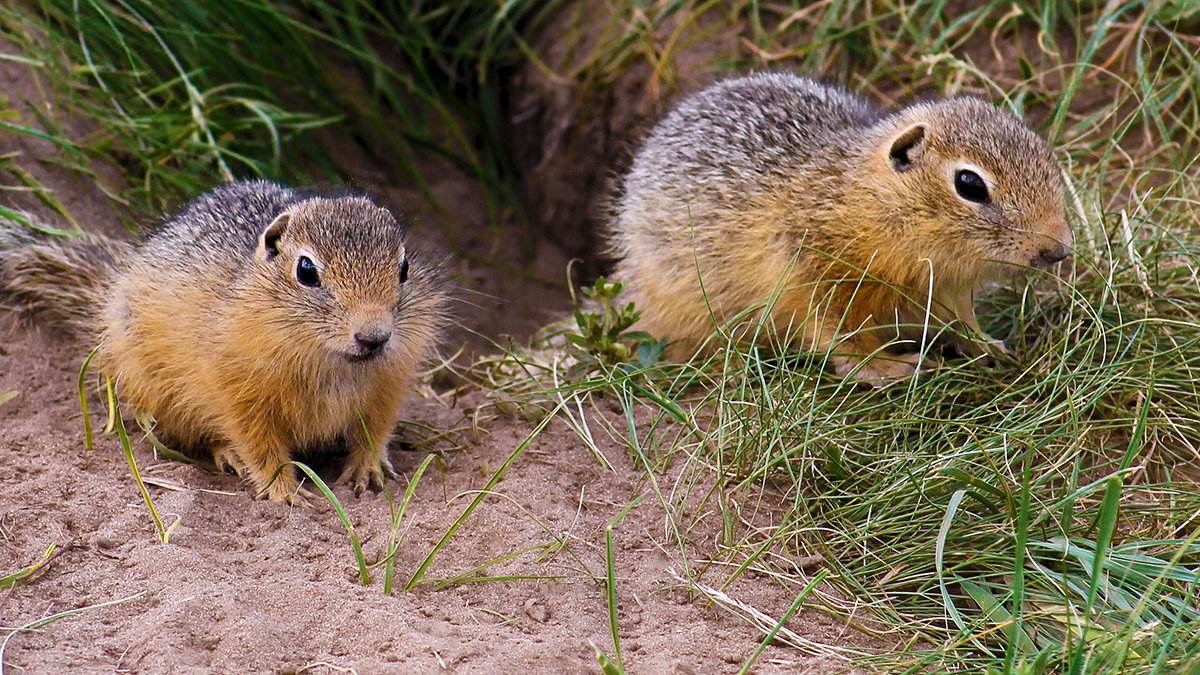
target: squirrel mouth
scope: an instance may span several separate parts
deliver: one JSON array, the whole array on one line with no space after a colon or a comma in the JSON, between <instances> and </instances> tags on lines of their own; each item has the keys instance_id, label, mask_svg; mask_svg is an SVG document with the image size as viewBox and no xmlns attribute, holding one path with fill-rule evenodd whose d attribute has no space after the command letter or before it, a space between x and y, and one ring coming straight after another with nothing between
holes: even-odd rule
<instances>
[{"instance_id":1,"label":"squirrel mouth","mask_svg":"<svg viewBox=\"0 0 1200 675\"><path fill-rule=\"evenodd\" d=\"M383 349L374 349L370 350L362 350L351 352L342 352L347 361L354 363L366 363L380 358L383 353Z\"/></svg>"}]
</instances>

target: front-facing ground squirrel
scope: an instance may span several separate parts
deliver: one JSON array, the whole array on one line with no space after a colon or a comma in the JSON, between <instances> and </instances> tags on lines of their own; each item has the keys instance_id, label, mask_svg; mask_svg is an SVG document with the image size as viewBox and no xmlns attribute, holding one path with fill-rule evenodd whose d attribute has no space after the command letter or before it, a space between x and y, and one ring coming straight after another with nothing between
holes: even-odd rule
<instances>
[{"instance_id":1,"label":"front-facing ground squirrel","mask_svg":"<svg viewBox=\"0 0 1200 675\"><path fill-rule=\"evenodd\" d=\"M297 502L302 492L290 464L272 478L294 450L313 449L344 441L349 456L339 481L349 481L359 491L391 470L385 449L417 370L430 354L443 321L446 293L435 266L406 247L404 231L390 213L363 196L325 196L264 181L245 181L218 187L189 203L137 246L90 234L66 238L39 237L9 227L0 229L0 290L25 307L59 317L86 345L99 345L93 364L117 382L119 394L137 409L154 416L156 433L172 444L209 449L219 466L232 466L263 495L280 502Z\"/></svg>"},{"instance_id":2,"label":"front-facing ground squirrel","mask_svg":"<svg viewBox=\"0 0 1200 675\"><path fill-rule=\"evenodd\" d=\"M638 153L614 203L613 253L619 260L614 276L627 282L630 298L643 313L639 328L676 340L671 356L688 357L719 325L756 318L768 307L767 329L809 351L828 351L836 373L876 383L913 372L920 354L881 353L897 336L919 343L927 313L936 329L955 320L982 340L972 298L982 282L1031 267L1044 267L1066 258L1073 237L1065 218L1062 178L1047 144L1015 116L975 98L959 97L922 102L886 113L844 90L795 75L764 73L723 81L688 98L655 127ZM973 354L984 353L977 341L954 340L954 346Z\"/></svg>"}]
</instances>

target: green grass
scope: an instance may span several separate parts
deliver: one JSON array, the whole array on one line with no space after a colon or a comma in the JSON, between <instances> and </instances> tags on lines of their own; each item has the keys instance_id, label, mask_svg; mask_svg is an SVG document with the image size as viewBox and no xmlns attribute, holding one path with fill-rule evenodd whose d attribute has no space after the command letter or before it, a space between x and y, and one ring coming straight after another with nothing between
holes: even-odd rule
<instances>
[{"instance_id":1,"label":"green grass","mask_svg":"<svg viewBox=\"0 0 1200 675\"><path fill-rule=\"evenodd\" d=\"M492 211L515 205L514 176L507 160L496 71L518 53L517 28L536 26L557 3L524 2L394 3L318 1L279 3L262 0L225 0L177 5L140 0L41 0L0 11L0 33L22 48L21 60L45 75L61 105L100 127L73 138L55 117L33 110L44 132L23 124L5 129L47 136L63 148L62 162L90 175L89 161L113 161L126 173L129 185L109 187L113 194L154 213L219 182L235 177L262 176L305 181L315 178L339 183L347 166L332 160L350 146L377 165L422 184L417 152L440 156L482 180ZM314 130L336 124L338 146L326 144Z\"/></svg>"},{"instance_id":2,"label":"green grass","mask_svg":"<svg viewBox=\"0 0 1200 675\"><path fill-rule=\"evenodd\" d=\"M52 561L63 553L67 548L58 549L57 545L52 543L48 547L40 560L19 570L0 576L0 589L9 589L24 583L28 583L47 569Z\"/></svg>"},{"instance_id":3,"label":"green grass","mask_svg":"<svg viewBox=\"0 0 1200 675\"><path fill-rule=\"evenodd\" d=\"M1013 351L992 368L970 363L927 364L922 378L870 392L821 372L821 357L781 356L774 350L724 344L712 360L684 365L656 364L650 341L620 349L621 307L577 322L591 337L555 340L481 361L474 371L499 406L542 423L561 415L602 463L624 461L610 450L622 446L665 512L664 545L682 560L680 584L758 625L764 640L876 665L889 672L1178 673L1200 670L1200 469L1200 57L1200 7L1186 2L988 2L965 5L936 0L805 3L611 0L601 12L577 2L368 3L224 1L173 9L147 2L41 0L0 11L0 30L23 50L17 59L43 74L59 107L93 123L70 133L55 116L0 104L0 133L44 137L60 148L53 161L95 178L92 162L114 162L128 179L125 185L102 185L117 202L152 211L230 175L339 178L326 135L348 142L419 186L419 161L432 156L453 162L481 180L492 212L514 208L519 180L506 139L506 72L526 64L564 93L561 123L581 128L608 109L601 103L626 76L637 78L647 98L660 101L692 79L678 64L699 61L716 71L766 67L820 73L890 102L925 94L975 93L1021 113L1055 144L1069 183L1077 248L1058 276L1042 273L1001 286L984 298L983 327ZM810 644L786 629L787 615L812 606L843 617L870 615L862 630L881 633L894 650L869 654ZM731 581L751 571L795 591L791 607L752 608L732 596ZM57 211L54 195L35 184L24 157L0 157L1 188L29 192ZM697 559L685 536L699 518L720 519L719 550ZM448 541L489 493L485 487L431 549L404 585L419 583ZM622 666L612 554L604 574L614 657L599 656L606 669ZM617 399L621 415L591 414L595 391ZM388 585L405 493L384 552ZM441 583L487 582L480 574L503 556ZM491 477L490 488L517 459L531 435ZM817 573L802 562L815 553L825 561Z\"/></svg>"},{"instance_id":4,"label":"green grass","mask_svg":"<svg viewBox=\"0 0 1200 675\"><path fill-rule=\"evenodd\" d=\"M432 547L416 568L404 586L406 590L412 588L423 580L427 571L439 553L476 508L490 495L492 490L512 465L521 455L528 446L546 427L563 406L560 406L547 414L543 419L514 449L477 492L471 501Z\"/></svg>"}]
</instances>

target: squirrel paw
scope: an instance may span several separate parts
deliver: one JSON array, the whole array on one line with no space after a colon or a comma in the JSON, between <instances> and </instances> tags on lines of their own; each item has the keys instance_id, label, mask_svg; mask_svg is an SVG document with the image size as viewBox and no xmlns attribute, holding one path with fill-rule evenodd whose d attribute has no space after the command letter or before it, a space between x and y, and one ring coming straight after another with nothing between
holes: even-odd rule
<instances>
[{"instance_id":1,"label":"squirrel paw","mask_svg":"<svg viewBox=\"0 0 1200 675\"><path fill-rule=\"evenodd\" d=\"M281 475L266 488L256 493L255 499L269 499L274 502L294 506L305 507L310 505L309 499L315 499L316 495L312 492L296 484L295 479L287 480Z\"/></svg>"},{"instance_id":2,"label":"squirrel paw","mask_svg":"<svg viewBox=\"0 0 1200 675\"><path fill-rule=\"evenodd\" d=\"M364 453L357 455L353 452L348 459L345 468L338 478L336 482L340 484L351 484L357 498L368 488L382 489L385 481L396 476L394 469L385 453L380 453L376 462L374 453Z\"/></svg>"},{"instance_id":3,"label":"squirrel paw","mask_svg":"<svg viewBox=\"0 0 1200 675\"><path fill-rule=\"evenodd\" d=\"M244 463L237 456L230 445L222 445L214 448L212 452L214 464L219 472L227 472L231 470L241 477L248 478L248 470Z\"/></svg>"},{"instance_id":4,"label":"squirrel paw","mask_svg":"<svg viewBox=\"0 0 1200 675\"><path fill-rule=\"evenodd\" d=\"M987 367L995 366L995 356L1000 355L1011 355L1010 350L1000 341L984 334L978 339L956 338L946 346L949 355L970 359L977 359L980 364Z\"/></svg>"},{"instance_id":5,"label":"squirrel paw","mask_svg":"<svg viewBox=\"0 0 1200 675\"><path fill-rule=\"evenodd\" d=\"M230 445L215 447L212 452L214 462L219 471L233 470L242 479L255 485L257 489L254 495L254 499L269 499L274 502L297 506L308 506L308 498L315 498L315 494L308 490L300 487L290 470L285 470L272 480L274 472L267 472L258 477L237 455ZM271 481L265 488L262 486Z\"/></svg>"}]
</instances>

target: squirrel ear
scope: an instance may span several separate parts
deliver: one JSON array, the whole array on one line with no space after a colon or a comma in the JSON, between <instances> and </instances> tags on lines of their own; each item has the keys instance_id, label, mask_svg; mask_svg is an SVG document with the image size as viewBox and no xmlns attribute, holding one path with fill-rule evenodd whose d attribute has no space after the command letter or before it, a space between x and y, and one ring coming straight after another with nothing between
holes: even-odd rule
<instances>
[{"instance_id":1,"label":"squirrel ear","mask_svg":"<svg viewBox=\"0 0 1200 675\"><path fill-rule=\"evenodd\" d=\"M260 238L259 250L258 254L266 260L270 260L279 254L278 242L285 231L290 219L290 213L284 212L275 218L267 227L263 232Z\"/></svg>"},{"instance_id":2,"label":"squirrel ear","mask_svg":"<svg viewBox=\"0 0 1200 675\"><path fill-rule=\"evenodd\" d=\"M903 171L911 168L923 153L926 147L925 137L926 133L926 126L922 123L916 123L903 130L892 142L889 152L893 167L896 171Z\"/></svg>"}]
</instances>

